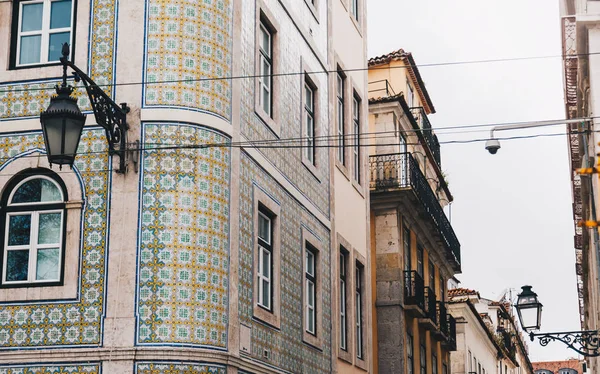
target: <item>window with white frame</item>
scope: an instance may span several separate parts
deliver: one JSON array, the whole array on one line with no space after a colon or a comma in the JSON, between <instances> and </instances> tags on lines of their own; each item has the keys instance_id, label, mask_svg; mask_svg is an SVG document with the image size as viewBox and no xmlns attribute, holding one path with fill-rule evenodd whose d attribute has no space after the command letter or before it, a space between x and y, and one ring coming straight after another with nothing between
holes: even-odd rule
<instances>
[{"instance_id":1,"label":"window with white frame","mask_svg":"<svg viewBox=\"0 0 600 374\"><path fill-rule=\"evenodd\" d=\"M272 304L273 276L272 278L273 262L273 229L272 218L264 211L260 208L258 216L258 267L257 271L258 293L258 305L270 311L272 310Z\"/></svg>"},{"instance_id":2,"label":"window with white frame","mask_svg":"<svg viewBox=\"0 0 600 374\"><path fill-rule=\"evenodd\" d=\"M352 120L353 127L354 143L352 148L353 154L354 178L356 181L360 183L360 175L361 171L360 158L360 148L361 144L360 139L360 100L356 94L355 94L353 98L353 104L352 108L353 116L353 122Z\"/></svg>"},{"instance_id":3,"label":"window with white frame","mask_svg":"<svg viewBox=\"0 0 600 374\"><path fill-rule=\"evenodd\" d=\"M350 8L350 12L353 18L357 21L359 20L359 6L358 1L360 0L349 0L351 1Z\"/></svg>"},{"instance_id":4,"label":"window with white frame","mask_svg":"<svg viewBox=\"0 0 600 374\"><path fill-rule=\"evenodd\" d=\"M16 22L13 26L13 43L14 54L13 63L15 67L21 67L59 62L62 55L62 47L63 43L73 44L74 4L73 0L23 0L15 2L14 9L14 18Z\"/></svg>"},{"instance_id":5,"label":"window with white frame","mask_svg":"<svg viewBox=\"0 0 600 374\"><path fill-rule=\"evenodd\" d=\"M269 117L273 117L273 99L272 95L273 79L273 33L266 23L261 20L259 30L259 91L259 104L262 109Z\"/></svg>"},{"instance_id":6,"label":"window with white frame","mask_svg":"<svg viewBox=\"0 0 600 374\"><path fill-rule=\"evenodd\" d=\"M355 297L356 310L355 314L356 324L356 356L360 359L364 358L363 331L363 316L364 312L363 307L363 266L357 262L355 269L356 294Z\"/></svg>"},{"instance_id":7,"label":"window with white frame","mask_svg":"<svg viewBox=\"0 0 600 374\"><path fill-rule=\"evenodd\" d=\"M406 97L408 107L410 108L414 106L414 90L410 82L407 79L406 83L407 87L407 99Z\"/></svg>"},{"instance_id":8,"label":"window with white frame","mask_svg":"<svg viewBox=\"0 0 600 374\"><path fill-rule=\"evenodd\" d=\"M7 187L6 191L2 199L3 238L2 265L2 275L1 280L3 286L17 286L22 285L31 286L60 284L62 277L66 213L65 208L66 194L64 186L58 177L54 173L46 172L35 174L30 169L28 173L16 176Z\"/></svg>"},{"instance_id":9,"label":"window with white frame","mask_svg":"<svg viewBox=\"0 0 600 374\"><path fill-rule=\"evenodd\" d=\"M315 94L315 90L309 81L305 81L304 88L304 115L305 137L306 142L304 150L306 159L312 164L315 165Z\"/></svg>"},{"instance_id":10,"label":"window with white frame","mask_svg":"<svg viewBox=\"0 0 600 374\"><path fill-rule=\"evenodd\" d=\"M344 112L345 108L344 101L345 78L339 70L336 77L336 95L337 99L336 104L336 128L338 139L337 157L339 162L343 165L345 165L345 133Z\"/></svg>"},{"instance_id":11,"label":"window with white frame","mask_svg":"<svg viewBox=\"0 0 600 374\"><path fill-rule=\"evenodd\" d=\"M347 323L347 268L347 263L348 253L342 248L340 248L340 261L339 265L340 269L340 280L339 278L340 292L340 348L345 351L347 351L348 340L348 336L347 332L348 328Z\"/></svg>"},{"instance_id":12,"label":"window with white frame","mask_svg":"<svg viewBox=\"0 0 600 374\"><path fill-rule=\"evenodd\" d=\"M316 280L317 263L316 259L317 255L316 250L306 243L305 254L305 280L306 284L305 307L305 330L312 335L316 335L316 318L317 308L316 304L317 296L316 294L317 290L317 278Z\"/></svg>"}]
</instances>

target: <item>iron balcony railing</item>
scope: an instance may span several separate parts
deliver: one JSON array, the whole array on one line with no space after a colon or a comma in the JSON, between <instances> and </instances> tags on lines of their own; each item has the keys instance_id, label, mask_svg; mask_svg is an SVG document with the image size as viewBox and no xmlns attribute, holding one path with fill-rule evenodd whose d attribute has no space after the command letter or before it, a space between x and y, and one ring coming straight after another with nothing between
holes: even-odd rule
<instances>
[{"instance_id":1,"label":"iron balcony railing","mask_svg":"<svg viewBox=\"0 0 600 374\"><path fill-rule=\"evenodd\" d=\"M444 243L449 252L454 258L457 264L460 264L460 244L449 221L446 216L435 194L432 190L421 170L411 154L407 153L399 153L395 154L387 154L370 156L369 160L370 168L370 189L376 191L386 190L396 188L411 188L420 202L429 217L437 227Z\"/></svg>"},{"instance_id":2,"label":"iron balcony railing","mask_svg":"<svg viewBox=\"0 0 600 374\"><path fill-rule=\"evenodd\" d=\"M431 151L437 164L441 169L441 156L440 145L437 136L433 132L431 124L423 107L411 107L410 110L417 123L421 129L427 145Z\"/></svg>"},{"instance_id":3,"label":"iron balcony railing","mask_svg":"<svg viewBox=\"0 0 600 374\"><path fill-rule=\"evenodd\" d=\"M437 305L437 318L439 322L439 330L445 335L443 336L448 336L448 330L447 311L444 302L438 300Z\"/></svg>"},{"instance_id":4,"label":"iron balcony railing","mask_svg":"<svg viewBox=\"0 0 600 374\"><path fill-rule=\"evenodd\" d=\"M456 322L455 318L451 315L447 313L447 318L448 332L447 336L446 345L448 347L449 351L456 351Z\"/></svg>"},{"instance_id":5,"label":"iron balcony railing","mask_svg":"<svg viewBox=\"0 0 600 374\"><path fill-rule=\"evenodd\" d=\"M435 324L437 324L437 319L436 296L434 291L429 287L425 287L425 312L427 317Z\"/></svg>"},{"instance_id":6,"label":"iron balcony railing","mask_svg":"<svg viewBox=\"0 0 600 374\"><path fill-rule=\"evenodd\" d=\"M404 301L405 305L415 305L424 311L425 309L424 282L423 278L415 271L404 271L405 288L404 291Z\"/></svg>"},{"instance_id":7,"label":"iron balcony railing","mask_svg":"<svg viewBox=\"0 0 600 374\"><path fill-rule=\"evenodd\" d=\"M390 82L386 79L381 80L373 81L368 82L368 93L377 93L372 96L380 97L397 96L393 89Z\"/></svg>"}]
</instances>

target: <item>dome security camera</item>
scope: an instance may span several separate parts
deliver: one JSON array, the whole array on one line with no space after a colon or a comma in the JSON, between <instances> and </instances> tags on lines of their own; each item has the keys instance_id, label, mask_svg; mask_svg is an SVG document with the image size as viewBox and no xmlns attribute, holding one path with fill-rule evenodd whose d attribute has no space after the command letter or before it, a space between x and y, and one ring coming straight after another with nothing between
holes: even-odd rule
<instances>
[{"instance_id":1,"label":"dome security camera","mask_svg":"<svg viewBox=\"0 0 600 374\"><path fill-rule=\"evenodd\" d=\"M485 145L485 149L489 151L490 154L496 154L499 149L501 148L500 143L497 139L491 139L487 141Z\"/></svg>"}]
</instances>

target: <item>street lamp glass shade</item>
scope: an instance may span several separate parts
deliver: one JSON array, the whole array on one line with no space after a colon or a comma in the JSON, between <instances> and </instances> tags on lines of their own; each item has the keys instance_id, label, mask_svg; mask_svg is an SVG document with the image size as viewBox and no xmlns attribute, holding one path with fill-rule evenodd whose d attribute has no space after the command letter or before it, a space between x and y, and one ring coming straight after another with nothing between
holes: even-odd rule
<instances>
[{"instance_id":1,"label":"street lamp glass shade","mask_svg":"<svg viewBox=\"0 0 600 374\"><path fill-rule=\"evenodd\" d=\"M540 330L541 320L542 304L538 301L537 294L533 292L531 286L523 286L522 291L518 296L517 303L515 307L522 327L524 331L535 330Z\"/></svg>"},{"instance_id":2,"label":"street lamp glass shade","mask_svg":"<svg viewBox=\"0 0 600 374\"><path fill-rule=\"evenodd\" d=\"M51 164L66 165L72 166L74 162L80 138L85 121L85 115L81 113L75 98L70 96L72 89L69 87L57 87L57 95L51 98L51 102L46 111L42 112L40 118L48 159Z\"/></svg>"}]
</instances>

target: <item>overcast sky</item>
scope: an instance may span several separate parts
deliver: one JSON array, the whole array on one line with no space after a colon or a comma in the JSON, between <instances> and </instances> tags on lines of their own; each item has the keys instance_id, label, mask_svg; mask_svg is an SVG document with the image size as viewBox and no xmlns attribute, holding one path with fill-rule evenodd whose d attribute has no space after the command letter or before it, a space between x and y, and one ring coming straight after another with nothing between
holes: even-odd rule
<instances>
[{"instance_id":1,"label":"overcast sky","mask_svg":"<svg viewBox=\"0 0 600 374\"><path fill-rule=\"evenodd\" d=\"M462 275L458 276L463 287L476 289L486 298L498 299L504 290L531 284L544 305L542 332L580 330L578 316L568 151L566 136L501 141L502 148L492 157L484 148L484 143L442 145L442 166L455 199L452 208L452 224L462 245ZM539 56L558 56L562 53L558 0L400 0L368 0L368 40L370 58L401 48L412 52L417 64ZM420 70L437 112L430 119L441 142L453 140L487 138L490 131L456 134L442 128L464 125L545 120L564 118L561 58L548 58L523 61L424 67ZM557 360L576 356L560 343L552 343L547 347L529 342L531 361ZM564 125L551 128L497 132L497 137L566 132Z\"/></svg>"}]
</instances>

